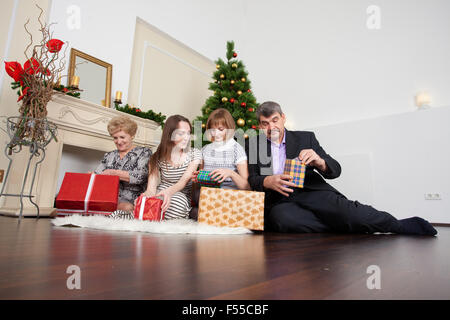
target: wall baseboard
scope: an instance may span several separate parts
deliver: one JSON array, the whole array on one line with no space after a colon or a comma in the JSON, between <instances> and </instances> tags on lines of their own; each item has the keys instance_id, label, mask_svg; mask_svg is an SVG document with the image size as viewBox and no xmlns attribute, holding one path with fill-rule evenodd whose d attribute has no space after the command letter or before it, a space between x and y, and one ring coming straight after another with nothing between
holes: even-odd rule
<instances>
[{"instance_id":1,"label":"wall baseboard","mask_svg":"<svg viewBox=\"0 0 450 320\"><path fill-rule=\"evenodd\" d=\"M431 223L432 226L437 227L450 227L450 224L446 223Z\"/></svg>"}]
</instances>

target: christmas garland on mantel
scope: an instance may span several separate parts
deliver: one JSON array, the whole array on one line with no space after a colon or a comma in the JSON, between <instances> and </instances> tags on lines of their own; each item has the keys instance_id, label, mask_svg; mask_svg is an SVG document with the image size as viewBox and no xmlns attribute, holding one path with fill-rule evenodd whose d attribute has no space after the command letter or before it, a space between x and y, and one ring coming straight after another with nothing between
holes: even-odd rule
<instances>
[{"instance_id":1,"label":"christmas garland on mantel","mask_svg":"<svg viewBox=\"0 0 450 320\"><path fill-rule=\"evenodd\" d=\"M148 119L154 121L159 124L163 129L166 117L167 116L160 114L162 113L156 113L152 110L149 110L145 112L142 111L138 108L129 106L128 104L121 106L119 104L115 104L115 109L122 112L136 116L141 118Z\"/></svg>"}]
</instances>

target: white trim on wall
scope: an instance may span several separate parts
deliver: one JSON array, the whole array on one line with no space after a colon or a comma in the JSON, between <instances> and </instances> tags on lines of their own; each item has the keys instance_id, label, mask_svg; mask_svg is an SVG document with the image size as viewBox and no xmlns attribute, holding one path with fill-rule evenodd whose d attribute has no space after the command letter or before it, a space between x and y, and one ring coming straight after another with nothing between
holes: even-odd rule
<instances>
[{"instance_id":1,"label":"white trim on wall","mask_svg":"<svg viewBox=\"0 0 450 320\"><path fill-rule=\"evenodd\" d=\"M3 56L5 60L8 59L9 52L11 44L14 29L14 25L16 20L17 9L19 4L19 0L15 0L11 15L11 17L8 30L8 35L7 39ZM2 92L4 80L5 80L5 70L3 67L3 63L0 69L0 92ZM0 98L1 100L1 96L0 94Z\"/></svg>"},{"instance_id":2,"label":"white trim on wall","mask_svg":"<svg viewBox=\"0 0 450 320\"><path fill-rule=\"evenodd\" d=\"M210 78L210 74L207 73L201 70L195 66L187 62L183 59L153 44L148 41L144 41L144 47L142 57L139 88L138 104L140 107L142 100L143 81L144 75L145 63L145 59L148 47L155 49L164 54L170 57L175 60L207 77L208 78Z\"/></svg>"}]
</instances>

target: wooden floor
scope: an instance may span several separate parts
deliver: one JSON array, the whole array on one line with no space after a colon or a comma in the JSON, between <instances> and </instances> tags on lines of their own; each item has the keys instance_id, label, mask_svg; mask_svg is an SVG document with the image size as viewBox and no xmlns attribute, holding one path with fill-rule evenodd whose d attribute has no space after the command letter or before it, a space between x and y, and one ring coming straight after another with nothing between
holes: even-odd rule
<instances>
[{"instance_id":1,"label":"wooden floor","mask_svg":"<svg viewBox=\"0 0 450 320\"><path fill-rule=\"evenodd\" d=\"M294 299L450 299L450 228L438 227L438 237L384 235L290 234L214 235L161 235L127 232L102 231L77 228L53 227L48 219L26 218L18 225L18 219L0 216L0 299L259 299L289 300ZM66 280L72 275L65 272L70 265L79 266L81 273L81 289L68 290ZM373 264L380 268L381 289L368 290L367 279L372 275L367 273L367 268Z\"/></svg>"}]
</instances>

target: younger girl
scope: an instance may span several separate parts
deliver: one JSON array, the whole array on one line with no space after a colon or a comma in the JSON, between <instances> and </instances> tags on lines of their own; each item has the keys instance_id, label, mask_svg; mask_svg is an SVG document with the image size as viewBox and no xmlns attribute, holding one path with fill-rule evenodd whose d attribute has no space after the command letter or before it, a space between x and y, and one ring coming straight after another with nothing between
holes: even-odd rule
<instances>
[{"instance_id":1,"label":"younger girl","mask_svg":"<svg viewBox=\"0 0 450 320\"><path fill-rule=\"evenodd\" d=\"M213 142L202 148L202 156L203 160L201 166L202 170L211 171L211 177L216 181L221 183L221 188L251 190L248 181L248 174L247 157L244 148L233 139L235 130L235 123L233 118L229 111L223 108L219 108L212 112L207 120L206 129L207 138ZM193 175L193 180L198 172L197 170Z\"/></svg>"}]
</instances>

